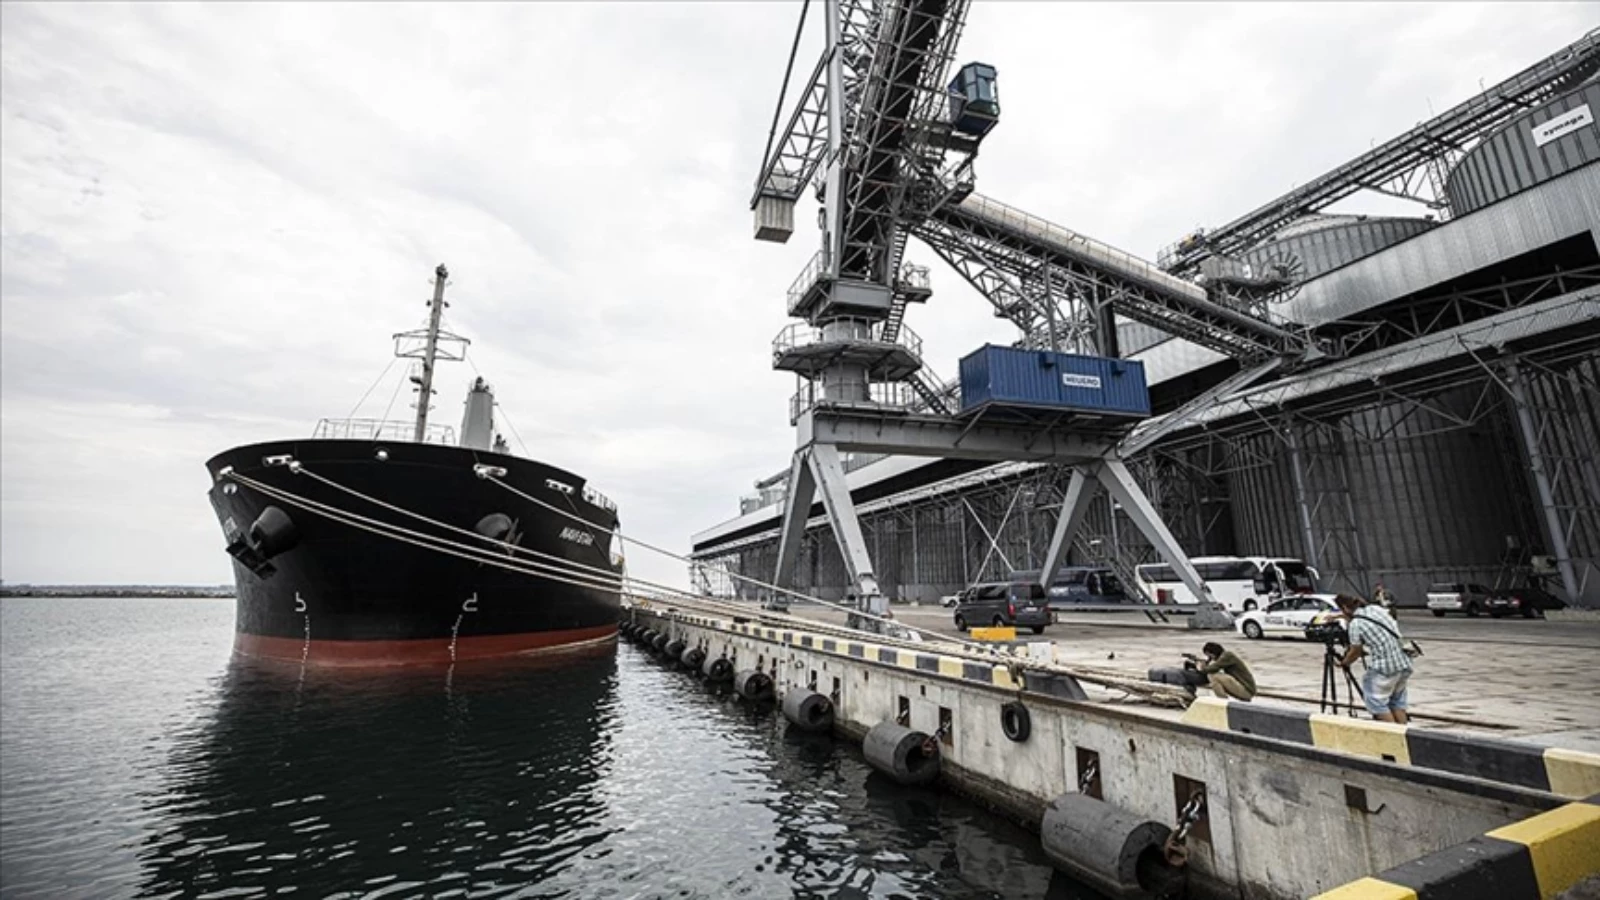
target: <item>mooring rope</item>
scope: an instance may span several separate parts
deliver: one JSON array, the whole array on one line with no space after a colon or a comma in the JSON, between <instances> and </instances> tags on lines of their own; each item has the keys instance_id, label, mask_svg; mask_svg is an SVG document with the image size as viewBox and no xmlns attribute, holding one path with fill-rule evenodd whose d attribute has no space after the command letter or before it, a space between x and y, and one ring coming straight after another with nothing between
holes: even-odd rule
<instances>
[{"instance_id":1,"label":"mooring rope","mask_svg":"<svg viewBox=\"0 0 1600 900\"><path fill-rule=\"evenodd\" d=\"M628 593L632 584L657 590L664 596L643 598L768 621L777 624L861 639L863 633L850 628L767 611L755 612L735 603L697 596L670 586L624 576L486 536L439 521L370 496L307 470L304 465L292 460L285 464L293 474L311 474L314 479L354 496L438 527L489 541L502 550L555 560L555 564L519 559L361 515L257 481L230 468L220 474L265 495L345 525L425 549L564 584ZM783 589L777 589L822 605L933 637L933 642L952 648L955 655L992 664L1003 664L1015 670L1071 675L1084 681L1129 691L1165 696L1175 691L1169 686L1146 683L1000 653L996 648L948 636ZM529 495L479 470L479 475L544 508L593 527L600 526ZM923 642L907 641L883 634L872 634L872 642L908 649L929 649ZM668 551L617 534L622 539L677 560L693 562Z\"/></svg>"},{"instance_id":2,"label":"mooring rope","mask_svg":"<svg viewBox=\"0 0 1600 900\"><path fill-rule=\"evenodd\" d=\"M834 603L788 588L781 587L749 576L731 572L723 572L731 578L788 596L850 614L862 619L902 628L915 633L931 635L942 641L961 644L992 653L991 648L961 639L952 639L938 633L907 624L887 617L880 617L849 606ZM479 470L479 476L498 485L519 497L548 510L580 522L587 522L582 518L505 483L495 476ZM619 528L616 533L620 540L693 567L705 568L703 564L696 560L624 535Z\"/></svg>"}]
</instances>

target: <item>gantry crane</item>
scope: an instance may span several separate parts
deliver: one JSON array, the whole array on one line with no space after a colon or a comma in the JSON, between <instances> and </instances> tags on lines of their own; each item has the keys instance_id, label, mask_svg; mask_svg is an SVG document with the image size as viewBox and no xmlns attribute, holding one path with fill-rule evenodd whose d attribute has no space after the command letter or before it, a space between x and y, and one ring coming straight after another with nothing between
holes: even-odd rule
<instances>
[{"instance_id":1,"label":"gantry crane","mask_svg":"<svg viewBox=\"0 0 1600 900\"><path fill-rule=\"evenodd\" d=\"M913 234L928 244L1028 335L1045 323L1055 345L1088 350L1110 333L1110 309L1268 369L1284 359L1316 356L1305 329L1268 320L1230 294L1227 299L1137 258L974 193L974 160L1000 115L995 69L972 62L951 73L967 0L824 0L825 46L780 136L774 128L751 199L757 239L784 243L793 234L795 202L820 174L820 247L789 289L788 313L805 321L785 328L773 343L774 367L795 373L800 386L790 409L799 444L788 475L776 580L789 585L814 494L819 493L863 609L878 614L886 610L848 490L839 452L887 453L994 461L1036 460L1070 465L1074 473L1042 578L1048 580L1100 485L1109 490L1197 597L1208 592L1118 456L1127 429L988 422L955 418L922 366L919 341L902 322L907 306L931 295L925 271L904 264L906 241ZM1260 279L1262 291L1282 288L1270 278Z\"/></svg>"}]
</instances>

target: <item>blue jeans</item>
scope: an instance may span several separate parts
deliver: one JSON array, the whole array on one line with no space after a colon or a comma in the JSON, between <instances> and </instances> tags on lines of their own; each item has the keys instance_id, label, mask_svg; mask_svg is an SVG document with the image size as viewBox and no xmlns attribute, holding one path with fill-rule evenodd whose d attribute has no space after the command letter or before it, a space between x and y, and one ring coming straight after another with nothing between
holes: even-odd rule
<instances>
[{"instance_id":1,"label":"blue jeans","mask_svg":"<svg viewBox=\"0 0 1600 900\"><path fill-rule=\"evenodd\" d=\"M1375 716L1407 708L1407 687L1411 671L1407 670L1397 673L1381 673L1369 668L1363 678L1363 699L1368 712Z\"/></svg>"}]
</instances>

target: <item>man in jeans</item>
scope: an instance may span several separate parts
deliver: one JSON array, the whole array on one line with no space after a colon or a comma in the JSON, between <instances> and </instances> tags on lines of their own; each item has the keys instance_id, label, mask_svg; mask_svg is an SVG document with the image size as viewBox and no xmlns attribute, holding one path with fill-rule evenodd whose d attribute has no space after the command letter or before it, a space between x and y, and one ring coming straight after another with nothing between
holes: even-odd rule
<instances>
[{"instance_id":1,"label":"man in jeans","mask_svg":"<svg viewBox=\"0 0 1600 900\"><path fill-rule=\"evenodd\" d=\"M1362 685L1364 704L1376 720L1403 724L1407 723L1407 684L1413 668L1409 656L1405 653L1397 624L1389 612L1375 604L1365 604L1358 598L1340 593L1335 600L1346 622L1349 646L1339 664L1347 670L1357 659L1365 657L1367 668Z\"/></svg>"}]
</instances>

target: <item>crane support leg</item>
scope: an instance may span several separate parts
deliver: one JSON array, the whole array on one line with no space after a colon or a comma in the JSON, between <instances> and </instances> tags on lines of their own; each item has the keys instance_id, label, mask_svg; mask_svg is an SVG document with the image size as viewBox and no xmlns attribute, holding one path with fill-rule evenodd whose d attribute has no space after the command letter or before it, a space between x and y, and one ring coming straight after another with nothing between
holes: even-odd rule
<instances>
[{"instance_id":1,"label":"crane support leg","mask_svg":"<svg viewBox=\"0 0 1600 900\"><path fill-rule=\"evenodd\" d=\"M844 470L836 447L829 444L813 444L808 451L809 463L846 566L857 592L861 611L880 616L888 611L887 600L881 595L857 514L850 495Z\"/></svg>"},{"instance_id":2,"label":"crane support leg","mask_svg":"<svg viewBox=\"0 0 1600 900\"><path fill-rule=\"evenodd\" d=\"M1070 545L1099 489L1100 463L1074 467L1040 575L1041 585L1048 590L1064 559L1066 547Z\"/></svg>"},{"instance_id":3,"label":"crane support leg","mask_svg":"<svg viewBox=\"0 0 1600 900\"><path fill-rule=\"evenodd\" d=\"M1551 467L1541 447L1540 430L1535 423L1520 368L1515 358L1510 358L1504 366L1505 386L1513 401L1517 428L1536 489L1550 551L1554 556L1564 592L1571 603L1580 604L1582 588L1573 565L1551 477Z\"/></svg>"},{"instance_id":4,"label":"crane support leg","mask_svg":"<svg viewBox=\"0 0 1600 900\"><path fill-rule=\"evenodd\" d=\"M780 537L777 567L773 583L782 588L794 588L794 577L799 548L805 533L816 485L812 471L808 463L809 450L803 449L796 452L789 472L784 511L780 527Z\"/></svg>"},{"instance_id":5,"label":"crane support leg","mask_svg":"<svg viewBox=\"0 0 1600 900\"><path fill-rule=\"evenodd\" d=\"M1121 459L1107 458L1101 465L1099 475L1100 481L1160 556L1173 568L1179 579L1200 602L1202 610L1191 624L1197 627L1209 627L1202 618L1203 613L1214 604L1210 590L1200 578L1185 552L1172 535Z\"/></svg>"}]
</instances>

